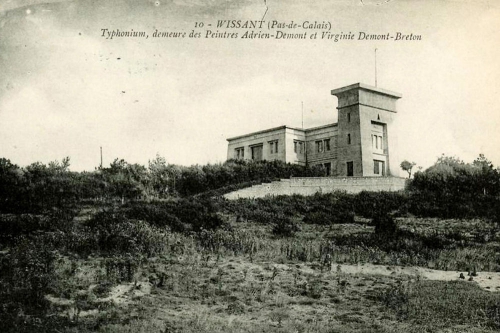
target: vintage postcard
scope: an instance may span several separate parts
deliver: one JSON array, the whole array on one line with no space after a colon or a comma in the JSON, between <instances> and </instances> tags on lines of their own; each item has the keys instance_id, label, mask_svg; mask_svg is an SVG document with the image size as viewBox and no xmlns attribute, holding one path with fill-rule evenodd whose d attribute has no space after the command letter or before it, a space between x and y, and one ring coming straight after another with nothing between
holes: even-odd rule
<instances>
[{"instance_id":1,"label":"vintage postcard","mask_svg":"<svg viewBox=\"0 0 500 333\"><path fill-rule=\"evenodd\" d=\"M500 328L500 209L500 103L500 2L491 0L1 0L0 5L0 286L0 332L494 332Z\"/></svg>"}]
</instances>

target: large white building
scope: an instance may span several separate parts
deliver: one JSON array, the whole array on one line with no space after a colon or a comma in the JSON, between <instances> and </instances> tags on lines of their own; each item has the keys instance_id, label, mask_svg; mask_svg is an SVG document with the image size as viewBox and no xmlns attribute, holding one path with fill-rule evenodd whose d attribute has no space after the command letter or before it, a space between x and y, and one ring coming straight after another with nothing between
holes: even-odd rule
<instances>
[{"instance_id":1,"label":"large white building","mask_svg":"<svg viewBox=\"0 0 500 333\"><path fill-rule=\"evenodd\" d=\"M399 176L399 165L394 143L396 139L391 127L396 113L396 101L401 98L400 94L364 84L359 83L332 90L331 94L338 97L338 123L330 124L314 128L304 129L283 126L260 131L227 139L228 143L227 159L276 160L304 165L323 165L330 176Z\"/></svg>"}]
</instances>

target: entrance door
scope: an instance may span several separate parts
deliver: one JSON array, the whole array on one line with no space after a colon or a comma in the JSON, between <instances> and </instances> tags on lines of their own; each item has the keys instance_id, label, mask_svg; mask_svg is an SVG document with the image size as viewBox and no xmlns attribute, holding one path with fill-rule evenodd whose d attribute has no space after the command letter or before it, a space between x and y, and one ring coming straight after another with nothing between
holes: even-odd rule
<instances>
[{"instance_id":1,"label":"entrance door","mask_svg":"<svg viewBox=\"0 0 500 333\"><path fill-rule=\"evenodd\" d=\"M258 161L262 160L263 146L264 145L258 145L260 146L255 146L251 147L252 160Z\"/></svg>"},{"instance_id":2,"label":"entrance door","mask_svg":"<svg viewBox=\"0 0 500 333\"><path fill-rule=\"evenodd\" d=\"M374 175L383 176L385 176L385 162L383 161L378 160L374 160Z\"/></svg>"},{"instance_id":3,"label":"entrance door","mask_svg":"<svg viewBox=\"0 0 500 333\"><path fill-rule=\"evenodd\" d=\"M353 175L353 162L347 162L347 176L352 177Z\"/></svg>"}]
</instances>

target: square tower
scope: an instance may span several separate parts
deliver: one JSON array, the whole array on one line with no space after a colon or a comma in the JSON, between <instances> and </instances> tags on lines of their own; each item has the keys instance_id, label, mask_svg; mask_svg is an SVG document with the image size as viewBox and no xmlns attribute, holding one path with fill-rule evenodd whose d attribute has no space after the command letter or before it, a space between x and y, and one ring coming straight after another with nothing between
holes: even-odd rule
<instances>
[{"instance_id":1,"label":"square tower","mask_svg":"<svg viewBox=\"0 0 500 333\"><path fill-rule=\"evenodd\" d=\"M337 172L339 176L353 176L357 177L368 176L399 176L399 168L396 147L396 137L393 130L392 125L396 112L396 101L403 96L400 94L357 82L356 84L332 90L331 94L338 97L338 138L337 142L338 156Z\"/></svg>"}]
</instances>

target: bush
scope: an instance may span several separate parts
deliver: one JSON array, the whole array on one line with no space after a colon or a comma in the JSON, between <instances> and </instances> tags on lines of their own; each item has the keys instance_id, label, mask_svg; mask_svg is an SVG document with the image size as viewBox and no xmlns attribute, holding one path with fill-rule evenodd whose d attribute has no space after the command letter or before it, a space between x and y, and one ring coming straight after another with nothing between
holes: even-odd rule
<instances>
[{"instance_id":1,"label":"bush","mask_svg":"<svg viewBox=\"0 0 500 333\"><path fill-rule=\"evenodd\" d=\"M95 215L92 219L87 222L87 225L95 236L98 250L110 253L128 253L143 254L149 257L161 253L164 249L166 236L164 232L155 227L150 225L143 221L129 220L121 213L110 211L104 211Z\"/></svg>"},{"instance_id":2,"label":"bush","mask_svg":"<svg viewBox=\"0 0 500 333\"><path fill-rule=\"evenodd\" d=\"M126 210L126 214L128 218L140 220L144 220L150 224L160 228L168 227L175 232L183 232L189 229L189 226L184 223L176 216L172 214L172 210L164 205L143 203L134 203L130 208Z\"/></svg>"},{"instance_id":3,"label":"bush","mask_svg":"<svg viewBox=\"0 0 500 333\"><path fill-rule=\"evenodd\" d=\"M375 227L375 233L378 234L394 234L397 230L397 225L393 218L389 215L385 214L380 214L382 215L378 215L373 218L372 223Z\"/></svg>"},{"instance_id":4,"label":"bush","mask_svg":"<svg viewBox=\"0 0 500 333\"><path fill-rule=\"evenodd\" d=\"M50 212L46 215L23 214L17 215L12 214L4 215L0 215L0 241L5 244L11 244L18 236L34 234L38 232L55 232L60 231L67 232L73 228L73 219L77 212L70 210L61 210L57 209Z\"/></svg>"},{"instance_id":5,"label":"bush","mask_svg":"<svg viewBox=\"0 0 500 333\"><path fill-rule=\"evenodd\" d=\"M300 231L300 227L299 224L292 219L288 217L282 216L276 216L273 218L274 224L272 231L273 234L278 237L290 237L294 236L296 232Z\"/></svg>"},{"instance_id":6,"label":"bush","mask_svg":"<svg viewBox=\"0 0 500 333\"><path fill-rule=\"evenodd\" d=\"M35 237L29 239L23 236L18 238L16 243L8 254L0 257L0 331L5 332L16 331L14 332L22 331L31 324L29 318L35 318L44 314L47 310L47 302L44 297L48 293L52 291L54 286L57 282L54 265L56 258L56 254L53 248L45 242L43 238Z\"/></svg>"},{"instance_id":7,"label":"bush","mask_svg":"<svg viewBox=\"0 0 500 333\"><path fill-rule=\"evenodd\" d=\"M303 220L304 223L313 224L323 225L342 224L347 224L355 222L354 217L354 212L348 211L340 211L332 213L318 212L311 212L306 214Z\"/></svg>"},{"instance_id":8,"label":"bush","mask_svg":"<svg viewBox=\"0 0 500 333\"><path fill-rule=\"evenodd\" d=\"M372 218L378 215L388 214L396 212L403 213L405 212L408 200L408 196L402 192L372 192L362 191L353 198L353 204L356 214L368 218Z\"/></svg>"},{"instance_id":9,"label":"bush","mask_svg":"<svg viewBox=\"0 0 500 333\"><path fill-rule=\"evenodd\" d=\"M189 232L191 231L198 232L203 229L208 230L219 228L225 224L217 214L217 210L210 199L202 198L197 199L181 199L173 201L162 201L149 203L141 202L136 202L131 204L124 210L126 217L145 221L151 225L162 228L168 227L175 232Z\"/></svg>"}]
</instances>

